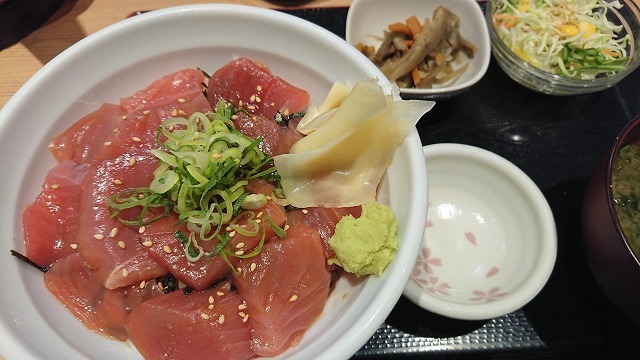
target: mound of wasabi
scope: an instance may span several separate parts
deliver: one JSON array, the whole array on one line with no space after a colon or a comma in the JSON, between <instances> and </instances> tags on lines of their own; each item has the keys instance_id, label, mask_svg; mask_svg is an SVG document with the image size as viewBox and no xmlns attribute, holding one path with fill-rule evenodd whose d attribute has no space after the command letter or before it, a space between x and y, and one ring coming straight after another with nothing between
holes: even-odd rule
<instances>
[{"instance_id":1,"label":"mound of wasabi","mask_svg":"<svg viewBox=\"0 0 640 360\"><path fill-rule=\"evenodd\" d=\"M337 256L329 261L338 265L348 272L360 276L374 274L380 276L393 258L397 249L398 239L398 223L395 215L389 206L372 202L363 205L361 217L355 218L351 215L343 217L338 223L334 234L329 243Z\"/></svg>"}]
</instances>

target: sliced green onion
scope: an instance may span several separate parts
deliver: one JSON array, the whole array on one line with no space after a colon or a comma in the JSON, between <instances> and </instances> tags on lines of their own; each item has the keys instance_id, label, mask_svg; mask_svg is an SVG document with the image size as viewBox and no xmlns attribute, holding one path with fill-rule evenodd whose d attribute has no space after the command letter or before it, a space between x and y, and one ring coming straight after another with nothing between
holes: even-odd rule
<instances>
[{"instance_id":1,"label":"sliced green onion","mask_svg":"<svg viewBox=\"0 0 640 360\"><path fill-rule=\"evenodd\" d=\"M187 118L177 117L165 119L157 132L156 139L161 147L150 151L158 160L159 165L154 172L154 178L148 188L131 189L112 196L109 201L113 217L128 225L143 225L168 215L172 209L176 212L181 222L186 223L189 235L177 230L173 235L183 244L187 258L193 262L204 256L220 256L229 264L228 256L236 256L231 249L225 249L230 239L222 224L229 224L230 229L247 236L256 236L260 230L260 225L255 220L255 214L244 210L256 210L266 205L265 195L250 194L245 189L249 179L259 178L272 181L280 180L272 160L259 149L262 138L254 140L236 130L231 119L238 111L234 105L219 101L214 112L204 113L196 112ZM138 218L124 220L120 215L123 210L138 207L142 209ZM220 242L211 253L206 253L197 241L210 241L216 239ZM241 226L236 225L240 219L247 219L246 225ZM259 253L261 246L250 253Z\"/></svg>"}]
</instances>

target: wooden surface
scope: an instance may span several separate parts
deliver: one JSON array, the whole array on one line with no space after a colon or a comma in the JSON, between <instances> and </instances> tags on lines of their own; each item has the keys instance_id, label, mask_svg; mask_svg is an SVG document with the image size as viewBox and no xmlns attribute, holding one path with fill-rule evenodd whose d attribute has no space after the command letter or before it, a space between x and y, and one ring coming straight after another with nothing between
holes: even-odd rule
<instances>
[{"instance_id":1,"label":"wooden surface","mask_svg":"<svg viewBox=\"0 0 640 360\"><path fill-rule=\"evenodd\" d=\"M241 4L271 8L324 7L347 6L352 2L348 0L281 1L249 0L205 1L179 0L67 0L48 22L25 38L0 52L0 107L4 106L14 93L37 71L50 60L70 46L85 37L105 27L124 19L135 11L157 9L180 5L203 3L226 3Z\"/></svg>"}]
</instances>

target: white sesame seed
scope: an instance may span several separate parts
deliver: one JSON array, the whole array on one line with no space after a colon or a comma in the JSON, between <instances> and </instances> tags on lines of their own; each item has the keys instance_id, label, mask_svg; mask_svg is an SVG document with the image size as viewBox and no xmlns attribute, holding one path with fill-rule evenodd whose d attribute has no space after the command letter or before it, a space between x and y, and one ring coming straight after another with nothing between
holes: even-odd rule
<instances>
[{"instance_id":1,"label":"white sesame seed","mask_svg":"<svg viewBox=\"0 0 640 360\"><path fill-rule=\"evenodd\" d=\"M146 247L151 247L153 244L151 240L147 240L143 242L142 245Z\"/></svg>"},{"instance_id":2,"label":"white sesame seed","mask_svg":"<svg viewBox=\"0 0 640 360\"><path fill-rule=\"evenodd\" d=\"M255 101L256 97L255 95L251 95L250 100L251 102Z\"/></svg>"},{"instance_id":3,"label":"white sesame seed","mask_svg":"<svg viewBox=\"0 0 640 360\"><path fill-rule=\"evenodd\" d=\"M208 304L208 309L212 310L212 308L213 310L215 306L213 305L215 304L210 304L209 306Z\"/></svg>"},{"instance_id":4,"label":"white sesame seed","mask_svg":"<svg viewBox=\"0 0 640 360\"><path fill-rule=\"evenodd\" d=\"M236 120L240 117L239 116L234 114L233 116L232 114L231 118L230 116L231 120Z\"/></svg>"},{"instance_id":5,"label":"white sesame seed","mask_svg":"<svg viewBox=\"0 0 640 360\"><path fill-rule=\"evenodd\" d=\"M52 187L51 188L55 190L60 188L60 185L58 184L54 184L50 186Z\"/></svg>"},{"instance_id":6,"label":"white sesame seed","mask_svg":"<svg viewBox=\"0 0 640 360\"><path fill-rule=\"evenodd\" d=\"M304 214L308 214L309 211L306 209L302 209L302 213Z\"/></svg>"},{"instance_id":7,"label":"white sesame seed","mask_svg":"<svg viewBox=\"0 0 640 360\"><path fill-rule=\"evenodd\" d=\"M208 300L210 304L211 303L214 303L215 300L213 296L209 296Z\"/></svg>"},{"instance_id":8,"label":"white sesame seed","mask_svg":"<svg viewBox=\"0 0 640 360\"><path fill-rule=\"evenodd\" d=\"M108 142L104 142L104 146L111 146L112 144L112 142L110 141L106 141Z\"/></svg>"},{"instance_id":9,"label":"white sesame seed","mask_svg":"<svg viewBox=\"0 0 640 360\"><path fill-rule=\"evenodd\" d=\"M141 142L141 139L138 137L132 137L131 139L135 142Z\"/></svg>"},{"instance_id":10,"label":"white sesame seed","mask_svg":"<svg viewBox=\"0 0 640 360\"><path fill-rule=\"evenodd\" d=\"M258 86L257 84L256 89L258 92L262 91L262 88L259 84Z\"/></svg>"},{"instance_id":11,"label":"white sesame seed","mask_svg":"<svg viewBox=\"0 0 640 360\"><path fill-rule=\"evenodd\" d=\"M150 112L150 110L146 109L148 110L144 110L143 113L144 115L148 115Z\"/></svg>"},{"instance_id":12,"label":"white sesame seed","mask_svg":"<svg viewBox=\"0 0 640 360\"><path fill-rule=\"evenodd\" d=\"M142 225L144 226L140 226L138 230L139 233L142 234L146 231L146 226Z\"/></svg>"},{"instance_id":13,"label":"white sesame seed","mask_svg":"<svg viewBox=\"0 0 640 360\"><path fill-rule=\"evenodd\" d=\"M178 114L181 115L186 115L186 112L185 111L180 109L179 111L178 109Z\"/></svg>"},{"instance_id":14,"label":"white sesame seed","mask_svg":"<svg viewBox=\"0 0 640 360\"><path fill-rule=\"evenodd\" d=\"M290 302L296 301L298 298L299 297L295 294L293 294L289 299Z\"/></svg>"},{"instance_id":15,"label":"white sesame seed","mask_svg":"<svg viewBox=\"0 0 640 360\"><path fill-rule=\"evenodd\" d=\"M288 230L290 226L287 224L286 223L283 229L286 231Z\"/></svg>"},{"instance_id":16,"label":"white sesame seed","mask_svg":"<svg viewBox=\"0 0 640 360\"><path fill-rule=\"evenodd\" d=\"M127 115L123 115L121 118L122 120L126 120L127 119Z\"/></svg>"},{"instance_id":17,"label":"white sesame seed","mask_svg":"<svg viewBox=\"0 0 640 360\"><path fill-rule=\"evenodd\" d=\"M173 109L171 113L171 115L175 117L176 115L177 117L178 113L177 109Z\"/></svg>"},{"instance_id":18,"label":"white sesame seed","mask_svg":"<svg viewBox=\"0 0 640 360\"><path fill-rule=\"evenodd\" d=\"M239 100L238 105L240 107L244 106L243 105L243 101L241 100Z\"/></svg>"},{"instance_id":19,"label":"white sesame seed","mask_svg":"<svg viewBox=\"0 0 640 360\"><path fill-rule=\"evenodd\" d=\"M223 324L225 320L225 316L224 315L220 315L218 319L218 323L221 324Z\"/></svg>"},{"instance_id":20,"label":"white sesame seed","mask_svg":"<svg viewBox=\"0 0 640 360\"><path fill-rule=\"evenodd\" d=\"M164 245L163 247L163 251L168 254L171 253L172 253L172 249L167 245Z\"/></svg>"},{"instance_id":21,"label":"white sesame seed","mask_svg":"<svg viewBox=\"0 0 640 360\"><path fill-rule=\"evenodd\" d=\"M258 224L259 224L263 221L261 219L257 219L254 221Z\"/></svg>"},{"instance_id":22,"label":"white sesame seed","mask_svg":"<svg viewBox=\"0 0 640 360\"><path fill-rule=\"evenodd\" d=\"M234 237L236 235L236 231L231 231L229 234L230 237Z\"/></svg>"},{"instance_id":23,"label":"white sesame seed","mask_svg":"<svg viewBox=\"0 0 640 360\"><path fill-rule=\"evenodd\" d=\"M178 102L181 103L183 103L187 101L183 98L178 98Z\"/></svg>"},{"instance_id":24,"label":"white sesame seed","mask_svg":"<svg viewBox=\"0 0 640 360\"><path fill-rule=\"evenodd\" d=\"M260 103L261 102L261 98L257 96L255 98L255 102Z\"/></svg>"},{"instance_id":25,"label":"white sesame seed","mask_svg":"<svg viewBox=\"0 0 640 360\"><path fill-rule=\"evenodd\" d=\"M240 255L238 256L243 255L244 255L244 251L242 250L237 250L236 252L235 250L235 255Z\"/></svg>"},{"instance_id":26,"label":"white sesame seed","mask_svg":"<svg viewBox=\"0 0 640 360\"><path fill-rule=\"evenodd\" d=\"M114 134L115 133L116 133L120 131L120 129L119 128L115 128L112 130Z\"/></svg>"},{"instance_id":27,"label":"white sesame seed","mask_svg":"<svg viewBox=\"0 0 640 360\"><path fill-rule=\"evenodd\" d=\"M122 183L122 181L118 179L116 179L112 182L117 185L121 185Z\"/></svg>"},{"instance_id":28,"label":"white sesame seed","mask_svg":"<svg viewBox=\"0 0 640 360\"><path fill-rule=\"evenodd\" d=\"M129 160L129 166L133 166L136 162L136 158L135 157L131 157Z\"/></svg>"},{"instance_id":29,"label":"white sesame seed","mask_svg":"<svg viewBox=\"0 0 640 360\"><path fill-rule=\"evenodd\" d=\"M221 291L217 291L216 294L219 296L223 296L224 294L225 293Z\"/></svg>"},{"instance_id":30,"label":"white sesame seed","mask_svg":"<svg viewBox=\"0 0 640 360\"><path fill-rule=\"evenodd\" d=\"M257 267L257 264L255 263L251 263L250 267L250 271L254 271Z\"/></svg>"},{"instance_id":31,"label":"white sesame seed","mask_svg":"<svg viewBox=\"0 0 640 360\"><path fill-rule=\"evenodd\" d=\"M237 313L239 314L238 315L241 317L245 317L246 315L247 314L241 311Z\"/></svg>"},{"instance_id":32,"label":"white sesame seed","mask_svg":"<svg viewBox=\"0 0 640 360\"><path fill-rule=\"evenodd\" d=\"M145 288L146 284L146 280L142 280L140 284L139 283L139 288L141 289Z\"/></svg>"},{"instance_id":33,"label":"white sesame seed","mask_svg":"<svg viewBox=\"0 0 640 360\"><path fill-rule=\"evenodd\" d=\"M235 246L237 249L240 249L244 247L245 245L245 243L241 242L239 243Z\"/></svg>"},{"instance_id":34,"label":"white sesame seed","mask_svg":"<svg viewBox=\"0 0 640 360\"><path fill-rule=\"evenodd\" d=\"M243 317L242 322L246 322L248 320L249 316L249 314L245 314L247 315Z\"/></svg>"},{"instance_id":35,"label":"white sesame seed","mask_svg":"<svg viewBox=\"0 0 640 360\"><path fill-rule=\"evenodd\" d=\"M251 110L255 110L257 108L253 105L249 105L248 104L247 109Z\"/></svg>"},{"instance_id":36,"label":"white sesame seed","mask_svg":"<svg viewBox=\"0 0 640 360\"><path fill-rule=\"evenodd\" d=\"M109 235L112 239L114 237L118 234L118 230L119 231L117 227L113 227L115 228L112 228L109 234Z\"/></svg>"},{"instance_id":37,"label":"white sesame seed","mask_svg":"<svg viewBox=\"0 0 640 360\"><path fill-rule=\"evenodd\" d=\"M210 318L210 316L208 314L202 313L199 315L205 320L209 320Z\"/></svg>"},{"instance_id":38,"label":"white sesame seed","mask_svg":"<svg viewBox=\"0 0 640 360\"><path fill-rule=\"evenodd\" d=\"M69 245L71 246L70 247L75 250L76 249L78 248L78 245L74 243L73 243Z\"/></svg>"},{"instance_id":39,"label":"white sesame seed","mask_svg":"<svg viewBox=\"0 0 640 360\"><path fill-rule=\"evenodd\" d=\"M127 269L123 269L122 271L122 275L123 277L127 277L129 274L129 273Z\"/></svg>"},{"instance_id":40,"label":"white sesame seed","mask_svg":"<svg viewBox=\"0 0 640 360\"><path fill-rule=\"evenodd\" d=\"M242 303L244 304L240 304L238 307L239 310L245 310L247 308L246 304Z\"/></svg>"},{"instance_id":41,"label":"white sesame seed","mask_svg":"<svg viewBox=\"0 0 640 360\"><path fill-rule=\"evenodd\" d=\"M104 236L101 234L94 234L93 237L98 240L100 240L104 239Z\"/></svg>"},{"instance_id":42,"label":"white sesame seed","mask_svg":"<svg viewBox=\"0 0 640 360\"><path fill-rule=\"evenodd\" d=\"M262 217L264 213L261 211L256 215L257 218L261 218Z\"/></svg>"},{"instance_id":43,"label":"white sesame seed","mask_svg":"<svg viewBox=\"0 0 640 360\"><path fill-rule=\"evenodd\" d=\"M126 243L125 242L121 240L121 241L118 242L118 246L123 249L127 248L126 247Z\"/></svg>"}]
</instances>

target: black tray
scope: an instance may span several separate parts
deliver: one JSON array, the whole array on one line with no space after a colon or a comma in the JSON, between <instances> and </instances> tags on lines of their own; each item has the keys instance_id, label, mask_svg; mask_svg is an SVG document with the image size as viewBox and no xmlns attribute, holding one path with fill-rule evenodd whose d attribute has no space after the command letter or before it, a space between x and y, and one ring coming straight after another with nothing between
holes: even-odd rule
<instances>
[{"instance_id":1,"label":"black tray","mask_svg":"<svg viewBox=\"0 0 640 360\"><path fill-rule=\"evenodd\" d=\"M421 358L425 357L506 359L545 358L619 358L636 349L640 328L621 315L606 298L594 280L586 262L580 230L580 212L585 189L596 163L621 129L631 120L640 114L640 70L634 73L613 88L595 94L561 97L544 95L525 89L509 78L492 59L488 71L480 82L456 98L440 101L417 125L423 145L448 142L474 145L494 152L510 160L530 176L543 192L553 211L558 233L558 252L556 265L548 283L538 296L521 309L507 315L487 321L462 321L445 318L421 309L403 296L384 323L366 345L357 352L353 359L394 357ZM347 8L327 8L282 10L320 25L344 38Z\"/></svg>"}]
</instances>

